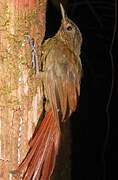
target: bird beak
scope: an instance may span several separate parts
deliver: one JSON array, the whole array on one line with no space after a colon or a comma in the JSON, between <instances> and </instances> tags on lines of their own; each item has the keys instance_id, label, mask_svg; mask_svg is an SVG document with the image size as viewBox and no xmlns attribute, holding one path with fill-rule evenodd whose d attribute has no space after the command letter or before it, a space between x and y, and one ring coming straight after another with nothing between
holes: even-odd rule
<instances>
[{"instance_id":1,"label":"bird beak","mask_svg":"<svg viewBox=\"0 0 118 180\"><path fill-rule=\"evenodd\" d=\"M66 17L64 9L61 3L60 2L60 7L63 20L65 21L65 17Z\"/></svg>"}]
</instances>

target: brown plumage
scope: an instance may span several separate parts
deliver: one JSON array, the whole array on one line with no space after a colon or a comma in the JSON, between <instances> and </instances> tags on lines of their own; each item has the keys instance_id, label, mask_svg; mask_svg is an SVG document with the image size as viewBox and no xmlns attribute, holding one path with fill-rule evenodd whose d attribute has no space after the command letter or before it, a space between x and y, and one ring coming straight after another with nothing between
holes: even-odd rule
<instances>
[{"instance_id":1,"label":"brown plumage","mask_svg":"<svg viewBox=\"0 0 118 180\"><path fill-rule=\"evenodd\" d=\"M43 84L44 84L45 96L47 100L48 108L49 109L46 113L41 125L39 129L33 139L29 143L30 149L28 153L23 161L16 170L20 172L26 167L27 168L23 176L23 180L39 180L37 179L44 180L49 180L51 176L55 166L56 157L58 153L59 146L61 133L60 127L60 123L69 118L77 106L78 98L80 95L80 84L82 71L82 67L80 57L80 50L82 41L82 37L80 32L77 26L66 16L61 4L62 20L60 28L57 33L53 38L46 40L42 46L42 55L41 59L42 67L42 71L39 75L39 78L42 78Z\"/></svg>"}]
</instances>

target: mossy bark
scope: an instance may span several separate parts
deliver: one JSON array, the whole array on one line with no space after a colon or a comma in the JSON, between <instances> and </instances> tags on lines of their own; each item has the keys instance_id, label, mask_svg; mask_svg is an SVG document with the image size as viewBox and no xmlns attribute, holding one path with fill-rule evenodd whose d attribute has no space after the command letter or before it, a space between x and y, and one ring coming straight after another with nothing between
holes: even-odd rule
<instances>
[{"instance_id":1,"label":"mossy bark","mask_svg":"<svg viewBox=\"0 0 118 180\"><path fill-rule=\"evenodd\" d=\"M25 156L28 150L28 142L32 135L37 124L39 118L42 112L43 104L43 99L42 101L43 93L42 88L40 80L36 80L35 76L35 72L32 68L32 64L31 57L32 51L30 47L27 38L23 35L29 34L37 40L39 50L38 52L40 58L40 46L42 41L44 37L45 29L45 22L46 0L24 0L11 0L13 1L6 0L2 0L0 3L0 179L3 180L3 179L7 180L12 178L9 172L17 167L17 166L22 160Z\"/></svg>"},{"instance_id":2,"label":"mossy bark","mask_svg":"<svg viewBox=\"0 0 118 180\"><path fill-rule=\"evenodd\" d=\"M45 31L45 26L46 6L47 0L1 0L0 3L0 180L12 180L13 178L9 171L14 170L27 154L29 148L28 143L29 140L32 136L35 131L43 110L43 90L42 85L40 79L36 79L35 74L35 70L32 69L32 51L27 38L23 35L28 34L37 40L37 47L39 55L39 61L40 63L41 48L41 44L44 37ZM70 170L71 163L70 158L71 151L70 146L71 142L70 127L69 121L63 125L62 130L62 137L60 149L59 154L57 158L56 165L53 175L51 179L54 180L67 180L71 179Z\"/></svg>"}]
</instances>

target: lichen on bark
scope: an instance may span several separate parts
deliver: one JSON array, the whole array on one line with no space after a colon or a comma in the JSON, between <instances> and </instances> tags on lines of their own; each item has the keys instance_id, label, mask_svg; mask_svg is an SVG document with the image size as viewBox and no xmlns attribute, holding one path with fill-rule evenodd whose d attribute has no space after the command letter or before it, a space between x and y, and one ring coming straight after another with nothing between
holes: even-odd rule
<instances>
[{"instance_id":1,"label":"lichen on bark","mask_svg":"<svg viewBox=\"0 0 118 180\"><path fill-rule=\"evenodd\" d=\"M0 179L4 179L6 180L10 179L10 174L9 172L17 167L18 163L20 163L25 156L28 150L28 142L31 137L32 136L43 108L43 99L42 101L43 94L42 85L40 80L36 80L35 75L35 70L32 69L32 62L31 58L32 56L32 52L31 48L27 39L24 35L29 34L33 37L38 40L38 49L44 36L45 28L45 14L41 4L36 0L26 1L22 0L18 1L12 0L14 1L5 0L0 2L0 60ZM40 20L39 16L43 18L44 22L40 25ZM43 1L43 6L43 8L46 7L44 4L47 1ZM23 6L21 8L21 2L27 4L22 4ZM39 23L37 23L37 19L39 19ZM39 51L39 58L40 56L40 49ZM16 2L19 2L17 5ZM41 10L39 13L39 9Z\"/></svg>"}]
</instances>

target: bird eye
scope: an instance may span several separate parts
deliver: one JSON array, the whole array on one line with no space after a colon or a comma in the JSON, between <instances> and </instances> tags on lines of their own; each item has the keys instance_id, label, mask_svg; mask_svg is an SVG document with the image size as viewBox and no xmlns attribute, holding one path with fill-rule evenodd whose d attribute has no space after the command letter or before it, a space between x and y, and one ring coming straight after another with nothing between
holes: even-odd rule
<instances>
[{"instance_id":1,"label":"bird eye","mask_svg":"<svg viewBox=\"0 0 118 180\"><path fill-rule=\"evenodd\" d=\"M72 29L71 25L70 27L69 25L67 28L68 31L71 31Z\"/></svg>"}]
</instances>

